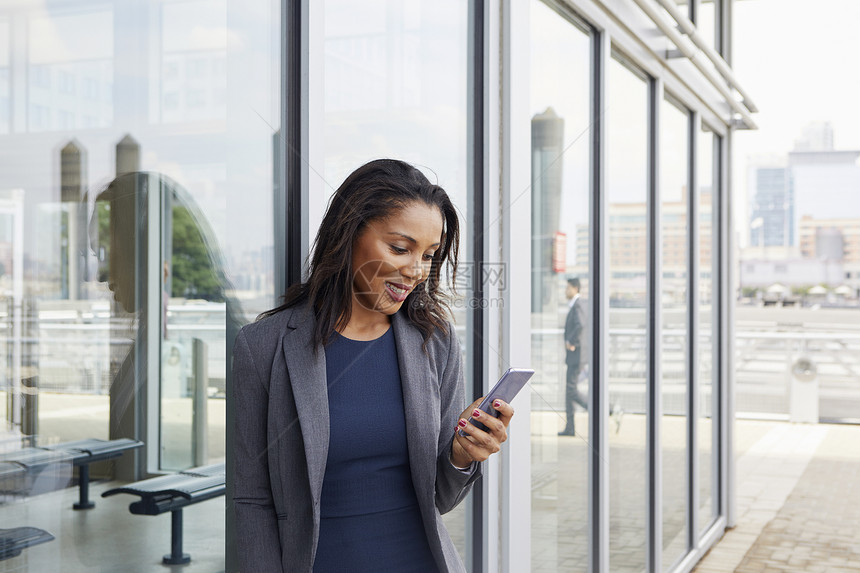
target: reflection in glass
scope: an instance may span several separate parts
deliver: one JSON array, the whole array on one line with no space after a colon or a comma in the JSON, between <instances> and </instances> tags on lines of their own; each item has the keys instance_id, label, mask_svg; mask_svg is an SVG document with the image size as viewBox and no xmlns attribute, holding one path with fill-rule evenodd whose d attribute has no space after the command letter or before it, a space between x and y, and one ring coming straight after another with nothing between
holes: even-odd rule
<instances>
[{"instance_id":1,"label":"reflection in glass","mask_svg":"<svg viewBox=\"0 0 860 573\"><path fill-rule=\"evenodd\" d=\"M19 5L13 17L0 16L0 221L0 519L0 527L33 526L51 532L57 539L1 563L15 571L146 570L167 551L164 520L129 515L127 498L99 499L100 492L145 475L224 460L229 336L235 325L274 305L273 146L280 101L280 3L274 0L243 8L242 18L229 18L225 1L88 3L73 0L48 9L38 2ZM30 445L42 446L89 438L105 439L129 435L145 441L146 449L91 466L91 498L98 507L85 516L71 509L77 469L67 463L19 482L3 478L3 457ZM185 529L186 542L200 570L224 570L224 497L196 505L195 527ZM171 90L181 95L172 116L162 108ZM206 121L224 119L229 105L236 122ZM233 68L227 81L228 48ZM202 103L196 111L185 103Z\"/></svg>"},{"instance_id":2,"label":"reflection in glass","mask_svg":"<svg viewBox=\"0 0 860 573\"><path fill-rule=\"evenodd\" d=\"M718 508L715 504L717 483L714 479L715 460L718 450L714 445L716 439L714 422L718 405L714 382L715 371L714 366L715 338L717 331L715 300L716 289L715 244L717 186L719 166L715 160L715 151L719 142L718 137L704 126L698 134L698 157L699 239L698 334L696 338L697 350L698 415L699 485L699 518L698 529L700 534L716 519Z\"/></svg>"},{"instance_id":3,"label":"reflection in glass","mask_svg":"<svg viewBox=\"0 0 860 573\"><path fill-rule=\"evenodd\" d=\"M226 0L199 0L190 2L165 3L161 5L161 43L159 95L152 108L161 112L152 119L166 123L171 123L218 119L226 119L226 88L227 82L226 67L228 40L238 41L236 34L227 29L227 15Z\"/></svg>"},{"instance_id":4,"label":"reflection in glass","mask_svg":"<svg viewBox=\"0 0 860 573\"><path fill-rule=\"evenodd\" d=\"M609 509L610 529L609 533L610 567L611 571L643 571L645 563L646 516L646 381L648 360L647 341L647 215L646 210L648 190L647 161L648 92L646 82L615 59L610 59L607 72L607 198L609 225L608 231L609 359L608 386L609 405Z\"/></svg>"},{"instance_id":5,"label":"reflection in glass","mask_svg":"<svg viewBox=\"0 0 860 573\"><path fill-rule=\"evenodd\" d=\"M113 296L113 318L128 321L129 333L109 332L110 339L131 337L125 357L112 361L109 390L111 415L110 438L140 437L139 428L148 422L138 419L145 407L140 403L146 392L148 361L149 329L155 328L159 331L161 423L160 468L167 470L182 470L224 458L224 387L226 332L238 328L233 313L239 306L234 302L227 306L228 287L220 248L209 224L189 193L167 177L158 174L134 172L117 177L96 197L89 226L91 243L98 254L98 279L106 282ZM150 221L160 225L163 257L149 261L148 237ZM161 301L160 308L151 309L148 291L153 284L160 285L156 299ZM149 210L155 205L159 207L159 216L154 218ZM210 394L221 399L209 401Z\"/></svg>"},{"instance_id":6,"label":"reflection in glass","mask_svg":"<svg viewBox=\"0 0 860 573\"><path fill-rule=\"evenodd\" d=\"M0 17L0 134L8 133L11 127L10 68L10 52L11 44L10 27L8 19L4 17Z\"/></svg>"},{"instance_id":7,"label":"reflection in glass","mask_svg":"<svg viewBox=\"0 0 860 573\"><path fill-rule=\"evenodd\" d=\"M686 553L687 482L687 424L689 314L688 271L688 247L691 227L688 213L689 147L688 143L689 114L665 99L661 104L660 151L660 178L662 274L661 308L662 312L661 368L662 380L662 416L661 425L663 516L663 542L662 569L667 570Z\"/></svg>"},{"instance_id":8,"label":"reflection in glass","mask_svg":"<svg viewBox=\"0 0 860 573\"><path fill-rule=\"evenodd\" d=\"M380 0L358 3L348 0L327 0L324 9L325 40L324 165L325 197L311 197L309 234L313 237L329 196L337 184L356 168L372 159L390 157L412 163L446 190L460 214L462 244L457 284L458 296L450 306L465 358L472 354L472 338L466 335L468 293L476 267L469 257L470 230L467 205L467 120L468 4L454 0ZM466 560L466 503L462 503L443 518L462 557ZM466 368L467 388L471 388L470 369Z\"/></svg>"},{"instance_id":9,"label":"reflection in glass","mask_svg":"<svg viewBox=\"0 0 860 573\"><path fill-rule=\"evenodd\" d=\"M531 307L532 366L536 372L530 384L532 415L531 451L532 483L532 571L582 571L588 567L588 453L589 449L588 414L588 324L587 301L590 272L589 149L590 37L538 0L531 3L530 111L532 118L532 295ZM574 343L574 351L566 350L566 344Z\"/></svg>"},{"instance_id":10,"label":"reflection in glass","mask_svg":"<svg viewBox=\"0 0 860 573\"><path fill-rule=\"evenodd\" d=\"M27 97L28 127L30 132L100 128L109 127L113 122L114 92L113 88L114 76L113 55L114 49L113 9L87 10L67 13L41 14L30 17L28 36L28 82Z\"/></svg>"}]
</instances>

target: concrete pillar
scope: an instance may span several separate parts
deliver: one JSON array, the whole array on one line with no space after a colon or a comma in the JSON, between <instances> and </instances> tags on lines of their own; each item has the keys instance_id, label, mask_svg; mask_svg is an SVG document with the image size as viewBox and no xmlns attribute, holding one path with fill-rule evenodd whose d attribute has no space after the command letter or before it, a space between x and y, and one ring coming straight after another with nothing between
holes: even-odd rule
<instances>
[{"instance_id":1,"label":"concrete pillar","mask_svg":"<svg viewBox=\"0 0 860 573\"><path fill-rule=\"evenodd\" d=\"M86 150L78 141L73 139L60 150L61 177L60 194L61 208L61 298L73 300L80 299L83 291L82 282L85 278L86 228L85 220L86 210L81 202L87 185L86 166Z\"/></svg>"},{"instance_id":2,"label":"concrete pillar","mask_svg":"<svg viewBox=\"0 0 860 573\"><path fill-rule=\"evenodd\" d=\"M544 113L535 115L531 122L532 168L532 312L542 312L546 310L554 310L558 304L557 295L557 286L553 278L552 260L554 235L559 230L561 203L562 162L563 146L564 122L550 106Z\"/></svg>"},{"instance_id":3,"label":"concrete pillar","mask_svg":"<svg viewBox=\"0 0 860 573\"><path fill-rule=\"evenodd\" d=\"M130 134L126 134L116 145L115 174L119 176L126 173L136 172L140 170L140 145Z\"/></svg>"}]
</instances>

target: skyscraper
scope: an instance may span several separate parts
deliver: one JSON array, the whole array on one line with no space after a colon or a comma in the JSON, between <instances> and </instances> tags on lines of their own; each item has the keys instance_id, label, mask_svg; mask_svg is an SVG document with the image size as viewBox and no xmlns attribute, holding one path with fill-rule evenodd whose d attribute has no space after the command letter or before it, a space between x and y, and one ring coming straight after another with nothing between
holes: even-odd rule
<instances>
[{"instance_id":1,"label":"skyscraper","mask_svg":"<svg viewBox=\"0 0 860 573\"><path fill-rule=\"evenodd\" d=\"M752 190L750 210L750 245L754 247L782 246L787 247L797 246L800 222L803 217L818 219L839 219L860 217L860 212L845 212L853 203L845 199L860 194L860 150L835 150L832 126L826 122L816 122L807 126L794 144L794 148L787 157L756 159L751 163L749 185Z\"/></svg>"},{"instance_id":2,"label":"skyscraper","mask_svg":"<svg viewBox=\"0 0 860 573\"><path fill-rule=\"evenodd\" d=\"M750 245L755 246L791 246L795 245L794 218L795 195L792 174L789 168L783 165L760 165L752 167L754 191L750 214Z\"/></svg>"}]
</instances>

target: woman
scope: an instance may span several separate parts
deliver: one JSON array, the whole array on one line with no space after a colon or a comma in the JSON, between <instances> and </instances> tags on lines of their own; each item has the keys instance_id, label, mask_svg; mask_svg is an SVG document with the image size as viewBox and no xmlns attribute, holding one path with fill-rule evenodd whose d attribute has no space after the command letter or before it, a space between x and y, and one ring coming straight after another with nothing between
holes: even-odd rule
<instances>
[{"instance_id":1,"label":"woman","mask_svg":"<svg viewBox=\"0 0 860 573\"><path fill-rule=\"evenodd\" d=\"M234 347L234 394L236 405L236 473L234 498L241 569L246 572L294 571L465 571L440 516L458 505L481 474L480 464L504 442L513 409L502 401L494 405L501 416L477 415L489 430L481 431L468 421L480 401L461 412L464 396L460 347L440 294L440 270L447 261L455 274L459 235L457 215L446 193L412 166L396 160L377 160L358 168L337 190L318 231L308 281L287 291L286 303L240 331Z\"/></svg>"}]
</instances>

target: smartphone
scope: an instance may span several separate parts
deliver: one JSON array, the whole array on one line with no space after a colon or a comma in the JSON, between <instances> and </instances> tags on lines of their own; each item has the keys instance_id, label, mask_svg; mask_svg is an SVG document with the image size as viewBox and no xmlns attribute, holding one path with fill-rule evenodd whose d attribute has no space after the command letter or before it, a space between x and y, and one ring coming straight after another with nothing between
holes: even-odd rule
<instances>
[{"instance_id":1,"label":"smartphone","mask_svg":"<svg viewBox=\"0 0 860 573\"><path fill-rule=\"evenodd\" d=\"M509 368L502 376L490 391L478 407L481 410L486 412L492 416L498 417L498 413L492 406L493 400L500 399L509 404L527 382L534 375L534 370L521 368ZM486 426L470 417L469 422L479 429L486 431ZM459 430L459 434L464 437L468 435L463 430Z\"/></svg>"}]
</instances>

